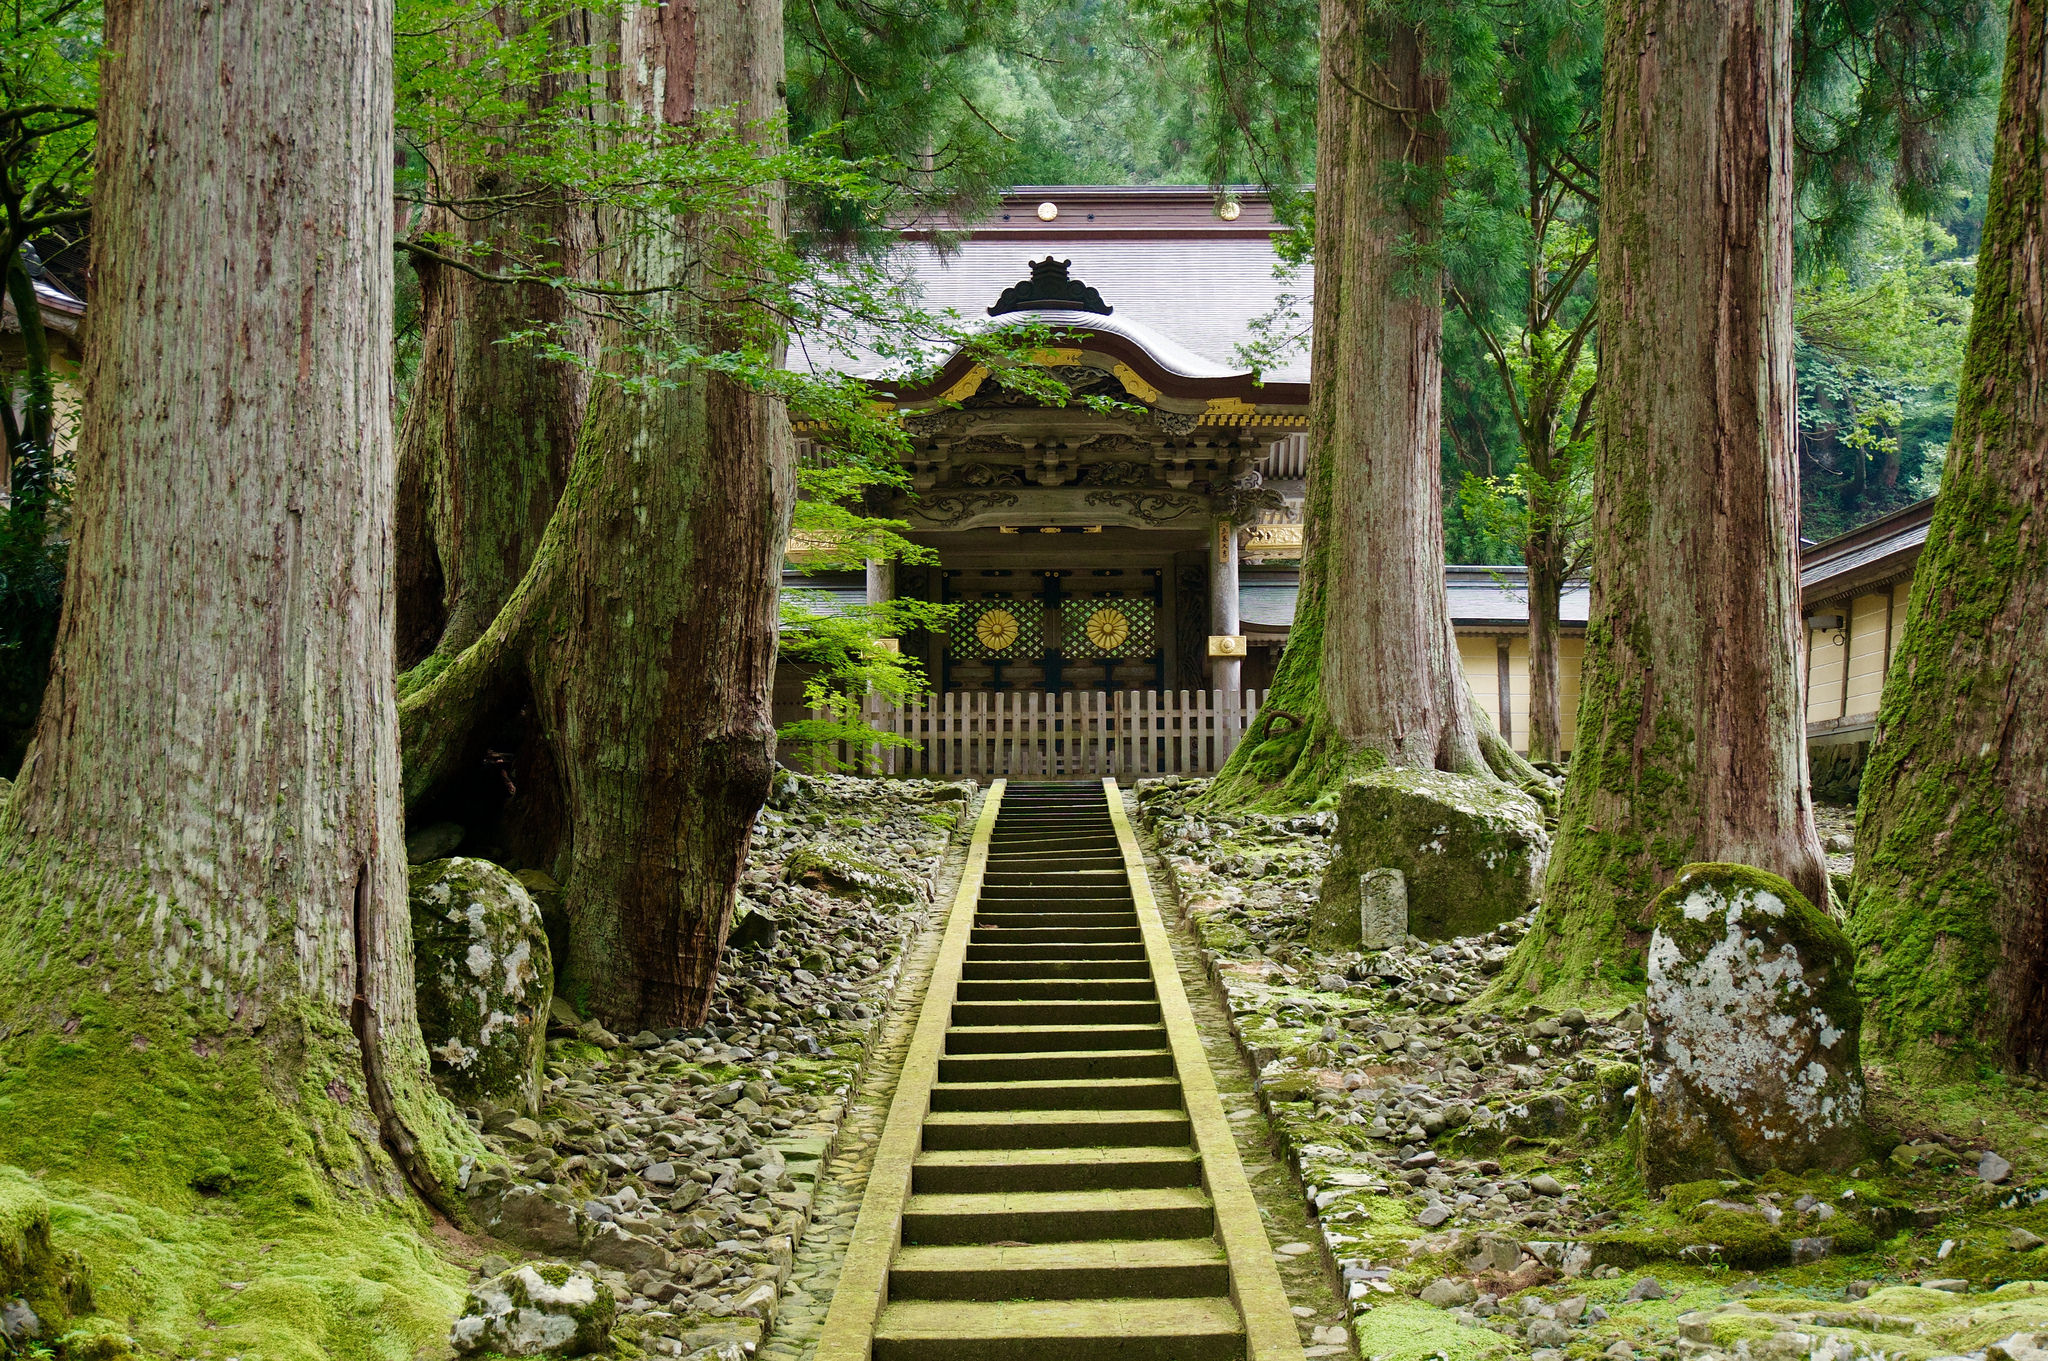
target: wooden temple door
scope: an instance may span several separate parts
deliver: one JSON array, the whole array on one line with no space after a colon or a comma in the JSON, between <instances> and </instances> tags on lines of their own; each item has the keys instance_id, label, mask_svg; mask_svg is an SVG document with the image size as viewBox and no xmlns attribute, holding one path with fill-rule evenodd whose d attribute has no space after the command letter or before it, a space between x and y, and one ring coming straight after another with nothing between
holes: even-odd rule
<instances>
[{"instance_id":1,"label":"wooden temple door","mask_svg":"<svg viewBox=\"0 0 2048 1361\"><path fill-rule=\"evenodd\" d=\"M1160 688L1165 682L1161 611L1162 572L1158 569L1075 569L946 571L944 601L960 608L946 636L940 685L946 690L1032 690L1044 692Z\"/></svg>"}]
</instances>

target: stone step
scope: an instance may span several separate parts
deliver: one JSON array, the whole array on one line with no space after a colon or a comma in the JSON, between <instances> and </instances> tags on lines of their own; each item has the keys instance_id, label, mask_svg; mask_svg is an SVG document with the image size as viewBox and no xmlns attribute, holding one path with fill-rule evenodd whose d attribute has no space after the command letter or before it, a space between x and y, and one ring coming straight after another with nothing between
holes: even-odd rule
<instances>
[{"instance_id":1,"label":"stone step","mask_svg":"<svg viewBox=\"0 0 2048 1361\"><path fill-rule=\"evenodd\" d=\"M930 1089L932 1111L1023 1111L1086 1107L1104 1110L1181 1109L1181 1088L1176 1077L1139 1077L1080 1081L1065 1079L986 1082L937 1082Z\"/></svg>"},{"instance_id":2,"label":"stone step","mask_svg":"<svg viewBox=\"0 0 2048 1361\"><path fill-rule=\"evenodd\" d=\"M1072 904L1062 904L1057 911L1025 911L993 910L977 912L973 930L1042 930L1095 929L1138 930L1135 909L1126 902L1099 910L1077 910Z\"/></svg>"},{"instance_id":3,"label":"stone step","mask_svg":"<svg viewBox=\"0 0 2048 1361\"><path fill-rule=\"evenodd\" d=\"M973 1084L1024 1081L1090 1081L1106 1079L1169 1077L1175 1074L1171 1050L1163 1047L1156 1049L1126 1049L1087 1051L1047 1051L957 1055L940 1058L939 1082Z\"/></svg>"},{"instance_id":4,"label":"stone step","mask_svg":"<svg viewBox=\"0 0 2048 1361\"><path fill-rule=\"evenodd\" d=\"M977 958L971 950L963 964L963 980L1072 978L1093 980L1138 979L1150 980L1150 966L1143 958L1108 959L1104 958L1057 959L1037 958L1016 959L994 958Z\"/></svg>"},{"instance_id":5,"label":"stone step","mask_svg":"<svg viewBox=\"0 0 2048 1361\"><path fill-rule=\"evenodd\" d=\"M883 1309L874 1332L872 1361L1126 1361L1243 1361L1245 1342L1235 1308L1226 1296L1185 1299L973 1303L953 1301L908 1300L892 1302Z\"/></svg>"},{"instance_id":6,"label":"stone step","mask_svg":"<svg viewBox=\"0 0 2048 1361\"><path fill-rule=\"evenodd\" d=\"M1020 910L1007 905L1017 903L1044 904L1047 911L1082 910L1073 905L1099 903L1128 907L1134 902L1127 886L1120 886L1114 891L1094 884L1049 884L1035 878L1027 878L1026 882L985 884L980 899L985 906L1004 905L996 910Z\"/></svg>"},{"instance_id":7,"label":"stone step","mask_svg":"<svg viewBox=\"0 0 2048 1361\"><path fill-rule=\"evenodd\" d=\"M1228 1260L1211 1238L1000 1245L907 1247L900 1251L890 1272L890 1298L990 1301L1200 1297L1228 1294Z\"/></svg>"},{"instance_id":8,"label":"stone step","mask_svg":"<svg viewBox=\"0 0 2048 1361\"><path fill-rule=\"evenodd\" d=\"M1105 1109L1079 1108L998 1111L964 1110L932 1111L923 1125L923 1148L927 1151L1168 1146L1190 1143L1191 1131L1186 1113L1179 1109Z\"/></svg>"},{"instance_id":9,"label":"stone step","mask_svg":"<svg viewBox=\"0 0 2048 1361\"><path fill-rule=\"evenodd\" d=\"M1017 1025L953 1026L946 1032L946 1055L1163 1048L1167 1045L1165 1026L1158 1024L1092 1025L1080 1024L1021 1024Z\"/></svg>"},{"instance_id":10,"label":"stone step","mask_svg":"<svg viewBox=\"0 0 2048 1361\"><path fill-rule=\"evenodd\" d=\"M1079 978L1051 979L965 979L958 986L957 997L970 1001L1113 1001L1135 1001L1151 999L1155 996L1151 980L1147 977L1138 979L1101 979Z\"/></svg>"},{"instance_id":11,"label":"stone step","mask_svg":"<svg viewBox=\"0 0 2048 1361\"><path fill-rule=\"evenodd\" d=\"M1138 931L1131 929L1127 940L1073 939L1071 933L1049 932L1050 938L1018 939L1018 933L995 932L970 936L967 960L1031 960L1035 959L1080 960L1094 959L1144 962L1144 948Z\"/></svg>"},{"instance_id":12,"label":"stone step","mask_svg":"<svg viewBox=\"0 0 2048 1361\"><path fill-rule=\"evenodd\" d=\"M1114 1191L1037 1191L912 1195L907 1202L902 1221L903 1245L1125 1239L1171 1239L1209 1236L1215 1221L1207 1195L1197 1188L1171 1187Z\"/></svg>"},{"instance_id":13,"label":"stone step","mask_svg":"<svg viewBox=\"0 0 2048 1361\"><path fill-rule=\"evenodd\" d=\"M963 998L955 1003L950 1020L955 1029L977 1029L991 1027L1028 1026L1044 1023L1048 1011L1039 1000ZM1132 999L1070 999L1062 1002L1057 1013L1062 1019L1081 1024L1142 1024L1160 1022L1161 1012L1155 996Z\"/></svg>"},{"instance_id":14,"label":"stone step","mask_svg":"<svg viewBox=\"0 0 2048 1361\"><path fill-rule=\"evenodd\" d=\"M1063 926L975 925L970 936L970 945L993 944L1013 945L1066 942L1078 944L1099 944L1116 943L1142 946L1142 932L1133 917L1129 925L1067 925Z\"/></svg>"},{"instance_id":15,"label":"stone step","mask_svg":"<svg viewBox=\"0 0 2048 1361\"><path fill-rule=\"evenodd\" d=\"M1200 1183L1200 1162L1192 1147L1135 1146L1131 1147L1075 1147L1040 1149L966 1149L925 1151L917 1157L913 1172L913 1190L925 1194L1036 1190L1108 1190L1194 1186Z\"/></svg>"}]
</instances>

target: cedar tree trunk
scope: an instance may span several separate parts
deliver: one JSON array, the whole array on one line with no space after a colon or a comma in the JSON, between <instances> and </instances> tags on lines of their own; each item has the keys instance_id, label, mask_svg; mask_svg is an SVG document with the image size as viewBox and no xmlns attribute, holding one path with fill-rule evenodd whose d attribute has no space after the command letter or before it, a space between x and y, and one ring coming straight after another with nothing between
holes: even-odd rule
<instances>
[{"instance_id":1,"label":"cedar tree trunk","mask_svg":"<svg viewBox=\"0 0 2048 1361\"><path fill-rule=\"evenodd\" d=\"M583 350L583 331L563 292L542 283L494 283L417 253L412 259L422 287L422 355L398 441L398 665L407 669L435 652L451 658L475 641L497 615L525 573L560 496L583 415L587 383L579 365L542 356L533 343L505 344L513 334L541 329L573 350ZM457 237L469 250L442 249L487 274L502 275L512 261L544 257L574 278L591 233L584 217L562 201L516 197L519 186L497 168L457 162L440 167L436 180L443 196L467 206L429 209L425 230ZM567 92L556 75L528 93L528 106L538 115ZM557 20L564 45L586 40L587 14ZM493 17L509 32L526 20L514 7L500 7ZM512 202L488 213L475 204L494 194Z\"/></svg>"},{"instance_id":2,"label":"cedar tree trunk","mask_svg":"<svg viewBox=\"0 0 2048 1361\"><path fill-rule=\"evenodd\" d=\"M628 334L611 335L610 361L630 371L595 386L563 500L514 598L475 644L404 704L408 793L420 794L463 760L473 716L522 679L529 687L567 806L568 846L558 859L570 924L561 990L617 1030L699 1024L708 1007L750 831L772 776L774 739L769 704L776 643L776 596L794 486L794 450L782 405L731 378L697 369L673 370L658 384L631 383ZM621 21L618 104L623 135L674 135L705 111L737 107L751 125L780 111L781 9L763 0L701 10L632 8ZM721 306L720 222L686 219L650 232L620 223L609 281L627 289L675 288L655 298L654 327L717 352L735 344L747 309ZM757 209L779 231L781 204L763 198Z\"/></svg>"},{"instance_id":3,"label":"cedar tree trunk","mask_svg":"<svg viewBox=\"0 0 2048 1361\"><path fill-rule=\"evenodd\" d=\"M1527 771L1476 709L1463 676L1444 595L1440 452L1442 299L1440 279L1404 259L1404 249L1435 231L1433 210L1412 203L1429 195L1443 162L1443 76L1428 69L1418 29L1355 0L1323 0L1319 107L1312 405L1302 589L1294 627L1263 715L1218 782L1222 789L1282 780L1288 797L1308 800L1356 766L1381 764L1479 774Z\"/></svg>"},{"instance_id":4,"label":"cedar tree trunk","mask_svg":"<svg viewBox=\"0 0 2048 1361\"><path fill-rule=\"evenodd\" d=\"M1554 983L1639 981L1651 899L1681 865L1698 861L1740 862L1778 873L1816 903L1829 899L1812 813L1804 751L1793 419L1789 0L1620 0L1606 15L1599 307L1602 329L1592 600L1577 736L1541 917L1507 976L1532 992Z\"/></svg>"},{"instance_id":5,"label":"cedar tree trunk","mask_svg":"<svg viewBox=\"0 0 2048 1361\"><path fill-rule=\"evenodd\" d=\"M2017 0L2011 7L2003 94L1971 326L1950 451L1932 526L1917 567L1902 638L1889 673L1861 798L1851 921L1875 1044L1915 1066L1975 1070L1979 1053L2037 1070L2048 1064L2048 647L2048 318L2044 201L2048 180L2048 45L2041 0Z\"/></svg>"},{"instance_id":6,"label":"cedar tree trunk","mask_svg":"<svg viewBox=\"0 0 2048 1361\"><path fill-rule=\"evenodd\" d=\"M226 6L197 23L189 6L142 2L108 7L92 254L95 285L67 581L55 664L30 753L0 828L0 1062L17 1070L0 1160L185 1182L181 1150L210 1137L237 1159L290 1150L291 1178L329 1173L363 1190L402 1197L405 1181L435 1201L469 1139L432 1091L415 1013L392 670L391 204L391 13L388 0ZM143 1115L164 1089L212 1092L176 1131L151 1131ZM123 1111L121 1151L93 1123L96 1109Z\"/></svg>"}]
</instances>

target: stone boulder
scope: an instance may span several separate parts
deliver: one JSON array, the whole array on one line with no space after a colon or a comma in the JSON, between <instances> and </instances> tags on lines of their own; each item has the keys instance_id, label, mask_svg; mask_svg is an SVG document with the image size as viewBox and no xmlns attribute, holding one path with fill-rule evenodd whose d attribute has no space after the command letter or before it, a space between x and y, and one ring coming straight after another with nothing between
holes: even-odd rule
<instances>
[{"instance_id":1,"label":"stone boulder","mask_svg":"<svg viewBox=\"0 0 2048 1361\"><path fill-rule=\"evenodd\" d=\"M476 1100L511 1100L531 1112L537 1105L553 979L550 950L540 909L528 891L509 872L484 860L451 858L413 867L411 874L411 910L419 1018L435 1071L460 1098Z\"/></svg>"},{"instance_id":2,"label":"stone boulder","mask_svg":"<svg viewBox=\"0 0 2048 1361\"><path fill-rule=\"evenodd\" d=\"M1651 1187L1711 1178L1727 1170L1753 1178L1766 1170L1845 1169L1867 1155L1859 1042L1862 1007L1853 986L1853 950L1838 927L1781 878L1752 868L1728 864L1686 866L1654 904L1654 931L1648 952L1647 1030L1638 1103L1640 1165Z\"/></svg>"},{"instance_id":3,"label":"stone boulder","mask_svg":"<svg viewBox=\"0 0 2048 1361\"><path fill-rule=\"evenodd\" d=\"M877 903L915 904L926 895L922 886L906 875L843 848L813 846L799 851L783 865L784 882L801 885L839 897L868 899Z\"/></svg>"},{"instance_id":4,"label":"stone boulder","mask_svg":"<svg viewBox=\"0 0 2048 1361\"><path fill-rule=\"evenodd\" d=\"M450 1344L461 1355L481 1352L513 1357L587 1355L608 1350L617 1305L612 1290L588 1272L557 1263L525 1263L476 1286L451 1328Z\"/></svg>"},{"instance_id":5,"label":"stone boulder","mask_svg":"<svg viewBox=\"0 0 2048 1361\"><path fill-rule=\"evenodd\" d=\"M1430 771L1385 769L1349 781L1341 792L1332 855L1312 921L1312 942L1322 948L1360 948L1370 926L1382 937L1395 920L1397 900L1392 878L1377 871L1398 871L1404 891L1408 933L1429 940L1481 934L1527 911L1535 902L1550 849L1539 804L1527 794L1489 779Z\"/></svg>"}]
</instances>

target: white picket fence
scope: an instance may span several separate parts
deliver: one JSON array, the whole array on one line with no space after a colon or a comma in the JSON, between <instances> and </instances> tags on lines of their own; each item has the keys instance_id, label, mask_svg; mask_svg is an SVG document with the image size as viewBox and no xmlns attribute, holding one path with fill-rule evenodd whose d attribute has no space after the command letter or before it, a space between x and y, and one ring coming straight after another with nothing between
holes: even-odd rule
<instances>
[{"instance_id":1,"label":"white picket fence","mask_svg":"<svg viewBox=\"0 0 2048 1361\"><path fill-rule=\"evenodd\" d=\"M838 767L872 774L957 779L1055 779L1176 774L1207 775L1220 769L1258 713L1260 692L1186 691L953 692L927 696L897 707L873 701L865 718L869 729L910 739L916 746L876 745L861 751L844 742L829 754Z\"/></svg>"}]
</instances>

